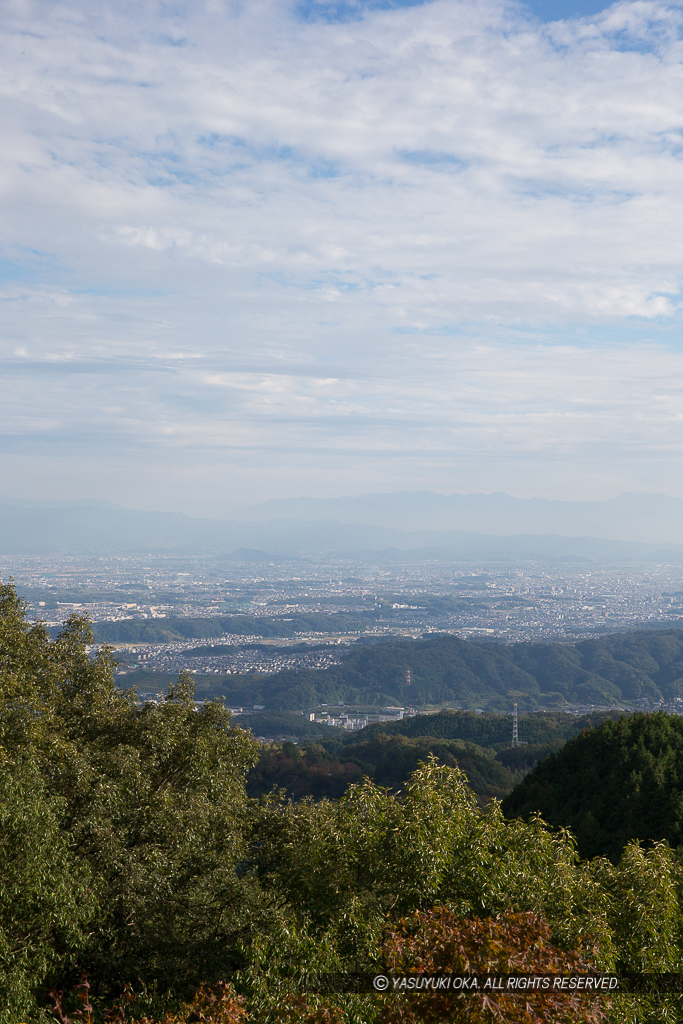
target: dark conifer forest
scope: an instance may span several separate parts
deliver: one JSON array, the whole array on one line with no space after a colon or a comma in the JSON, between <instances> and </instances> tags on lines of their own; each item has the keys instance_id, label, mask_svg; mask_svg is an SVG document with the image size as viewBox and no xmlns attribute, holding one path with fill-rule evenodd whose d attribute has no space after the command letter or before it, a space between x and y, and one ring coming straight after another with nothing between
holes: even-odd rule
<instances>
[{"instance_id":1,"label":"dark conifer forest","mask_svg":"<svg viewBox=\"0 0 683 1024\"><path fill-rule=\"evenodd\" d=\"M538 765L502 803L505 814L525 816L537 812L552 826L571 828L581 855L588 858L604 855L617 862L628 842L636 837L646 843L665 839L674 850L683 850L683 718L659 713L637 714L605 722L599 729L587 729Z\"/></svg>"}]
</instances>

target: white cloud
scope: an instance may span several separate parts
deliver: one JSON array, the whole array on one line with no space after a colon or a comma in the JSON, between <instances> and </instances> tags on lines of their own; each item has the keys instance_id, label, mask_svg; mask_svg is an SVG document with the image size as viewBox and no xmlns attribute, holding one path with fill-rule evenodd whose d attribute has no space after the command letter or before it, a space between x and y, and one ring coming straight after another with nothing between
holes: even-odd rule
<instances>
[{"instance_id":1,"label":"white cloud","mask_svg":"<svg viewBox=\"0 0 683 1024\"><path fill-rule=\"evenodd\" d=\"M296 493L323 479L359 480L382 469L388 487L401 469L382 464L383 453L405 454L415 484L438 486L450 464L476 485L502 486L501 459L517 459L520 493L545 480L558 493L571 465L572 488L596 489L585 460L609 465L615 486L672 488L670 462L678 457L681 405L678 345L683 266L683 83L680 9L649 0L619 3L595 18L541 26L507 3L441 0L335 24L302 21L282 2L256 0L249 4L191 4L173 14L155 3L110 6L40 3L9 5L2 38L4 167L0 173L0 200L5 208L4 364L21 383L0 412L5 436L30 459L76 442L84 460L104 449L130 451L131 465L172 442L180 464L187 448L230 466L231 452L250 451L262 475L289 453L296 464L285 485ZM77 367L56 385L44 367L62 355Z\"/></svg>"}]
</instances>

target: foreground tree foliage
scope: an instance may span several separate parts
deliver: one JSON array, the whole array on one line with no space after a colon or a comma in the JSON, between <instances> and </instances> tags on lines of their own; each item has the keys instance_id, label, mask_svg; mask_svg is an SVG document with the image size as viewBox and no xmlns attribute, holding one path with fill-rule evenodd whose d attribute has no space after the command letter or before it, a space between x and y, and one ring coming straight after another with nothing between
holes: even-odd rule
<instances>
[{"instance_id":1,"label":"foreground tree foliage","mask_svg":"<svg viewBox=\"0 0 683 1024\"><path fill-rule=\"evenodd\" d=\"M385 955L388 966L396 974L419 972L427 974L464 973L500 974L529 973L558 974L595 972L595 965L583 954L566 952L553 945L551 929L543 919L532 913L509 913L496 918L477 918L463 921L446 908L414 914L389 933L385 941ZM456 1014L459 1021L477 1024L512 1019L524 1024L574 1024L577 1020L598 1024L604 1020L611 1001L583 993L551 990L546 992L512 994L490 991L476 995L439 992L411 993L397 1006L387 1006L382 1020L403 1021L407 1024L444 1021Z\"/></svg>"},{"instance_id":2,"label":"foreground tree foliage","mask_svg":"<svg viewBox=\"0 0 683 1024\"><path fill-rule=\"evenodd\" d=\"M521 964L533 971L593 965L599 970L677 971L683 957L680 868L669 847L628 845L619 862L580 860L571 834L551 831L540 819L506 821L497 803L480 810L461 770L431 759L417 768L403 792L392 793L366 780L351 787L341 800L291 802L283 793L249 801L244 781L257 756L254 743L217 703L195 710L190 682L180 679L161 706L138 707L134 694L116 691L109 651L88 657L88 623L73 617L55 640L39 625L28 624L13 588L0 588L0 1024L119 1021L173 1024L300 1021L315 1024L448 1020L544 1022L552 1010L535 996L496 1003L431 1004L423 999L341 992L325 994L315 980L322 973L376 972L406 966L422 970ZM619 996L608 1002L553 1006L554 1020L634 1022L683 1020L678 1003Z\"/></svg>"},{"instance_id":3,"label":"foreground tree foliage","mask_svg":"<svg viewBox=\"0 0 683 1024\"><path fill-rule=\"evenodd\" d=\"M148 1016L144 1009L145 1000L140 1000L128 983L125 987L123 994L115 1004L104 1011L104 1019L110 1024L125 1024L132 1020L139 1024L184 1024L188 1021L196 1022L203 1021L209 1024L241 1024L247 1016L244 1006L244 998L237 995L231 985L222 982L212 986L201 985L191 1000L180 1004L176 1009L163 1011L161 1015ZM61 1024L96 1024L98 1017L90 997L90 984L85 977L72 990L78 1001L78 1006L70 1012L64 1005L64 991L54 989L49 993L53 1003L53 1014Z\"/></svg>"},{"instance_id":4,"label":"foreground tree foliage","mask_svg":"<svg viewBox=\"0 0 683 1024\"><path fill-rule=\"evenodd\" d=\"M0 969L15 973L3 992L18 990L3 1009L24 1019L30 992L83 968L92 977L95 996L113 994L132 977L187 992L203 981L228 976L235 970L238 938L257 923L264 905L250 876L235 870L246 854L244 777L255 759L254 743L245 732L229 728L229 715L216 703L195 712L190 684L183 682L172 688L163 706L138 708L133 693L120 694L114 686L111 657L105 649L92 660L87 655L88 625L73 617L54 642L41 625L29 626L12 588L0 591L0 760L3 765L0 856L6 861L0 907L7 907L0 926L8 937L0 951ZM11 855L18 847L27 851L18 860ZM15 896L24 891L25 912ZM22 949L9 937L21 935Z\"/></svg>"},{"instance_id":5,"label":"foreground tree foliage","mask_svg":"<svg viewBox=\"0 0 683 1024\"><path fill-rule=\"evenodd\" d=\"M75 964L78 952L87 942L87 929L97 907L89 885L92 877L87 865L74 854L58 822L64 803L49 797L40 774L32 760L17 751L16 760L10 760L4 750L0 770L0 1013L4 1012L4 1019L26 1020L35 1009L34 991L44 978L69 972Z\"/></svg>"},{"instance_id":6,"label":"foreground tree foliage","mask_svg":"<svg viewBox=\"0 0 683 1024\"><path fill-rule=\"evenodd\" d=\"M446 740L427 735L412 738L378 732L366 742L346 742L329 753L321 743L302 746L289 742L271 744L262 750L257 766L249 773L247 788L250 795L258 796L283 787L295 800L310 795L317 799L323 797L340 798L349 784L368 776L378 785L395 790L402 789L410 775L432 754L443 764L461 768L467 775L468 783L482 805L494 797L502 799L523 776L524 771L512 772L492 752L463 740Z\"/></svg>"}]
</instances>

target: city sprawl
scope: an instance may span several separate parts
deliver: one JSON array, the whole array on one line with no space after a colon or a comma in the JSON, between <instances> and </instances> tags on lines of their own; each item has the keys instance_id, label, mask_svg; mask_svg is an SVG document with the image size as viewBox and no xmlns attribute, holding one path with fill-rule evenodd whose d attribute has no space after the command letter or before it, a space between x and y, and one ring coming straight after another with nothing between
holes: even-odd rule
<instances>
[{"instance_id":1,"label":"city sprawl","mask_svg":"<svg viewBox=\"0 0 683 1024\"><path fill-rule=\"evenodd\" d=\"M13 559L2 566L4 578L13 577L28 606L28 615L56 630L73 612L89 616L95 632L95 648L105 641L113 646L119 665L119 683L124 686L132 673L140 690L147 674L190 672L198 675L271 674L290 669L323 669L337 664L353 643L391 638L417 638L443 632L472 640L573 642L621 631L678 624L683 617L683 567L677 565L619 566L520 564L393 563L371 565L349 561L262 560L257 562L150 556L143 557Z\"/></svg>"}]
</instances>

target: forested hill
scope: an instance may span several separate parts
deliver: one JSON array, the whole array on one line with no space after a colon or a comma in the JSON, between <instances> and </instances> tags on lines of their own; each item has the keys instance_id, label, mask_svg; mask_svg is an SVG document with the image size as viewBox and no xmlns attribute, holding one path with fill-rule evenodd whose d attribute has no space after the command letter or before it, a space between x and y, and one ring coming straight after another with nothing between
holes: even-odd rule
<instances>
[{"instance_id":1,"label":"forested hill","mask_svg":"<svg viewBox=\"0 0 683 1024\"><path fill-rule=\"evenodd\" d=\"M331 976L405 976L419 966L424 976L475 974L578 975L673 976L683 961L683 868L670 845L627 846L617 864L578 862L572 836L533 820L508 821L494 804L482 815L464 773L485 803L512 783L533 746L495 752L463 739L369 734L332 749L320 743L258 746L217 701L198 708L190 679L172 685L161 702L137 704L134 693L116 692L113 660L106 649L91 655L89 629L74 615L57 640L28 620L12 585L0 585L0 1024L108 1024L275 1024L491 1021L493 1012L475 992L340 992L310 982ZM683 718L634 714L583 733L550 763L572 772L570 783L547 774L528 796L532 812L549 781L554 810L573 814L589 839L681 840ZM678 996L662 987L595 1003L593 994L525 993L521 999L491 991L501 1023L683 1022ZM474 728L475 715L426 716L441 733ZM297 800L298 794L333 795L370 773L339 800ZM286 788L264 800L248 800L276 783ZM578 725L574 716L537 715L538 720L561 718Z\"/></svg>"},{"instance_id":2,"label":"forested hill","mask_svg":"<svg viewBox=\"0 0 683 1024\"><path fill-rule=\"evenodd\" d=\"M339 664L324 670L289 670L261 678L233 676L212 682L204 696L223 694L230 702L263 704L270 710L300 709L321 703L427 705L457 702L466 707L483 706L490 710L509 710L511 701L518 701L520 709L533 710L540 705L561 707L564 702L593 704L632 703L640 699L672 701L683 696L683 630L671 629L616 634L575 644L470 642L448 634L433 635L416 641L407 640L355 645ZM411 684L407 684L406 669L411 668Z\"/></svg>"},{"instance_id":3,"label":"forested hill","mask_svg":"<svg viewBox=\"0 0 683 1024\"><path fill-rule=\"evenodd\" d=\"M519 735L524 745L511 749L512 720L510 715L503 715L444 709L435 714L423 714L393 722L378 722L344 736L345 746L369 741L380 735L399 735L412 739L423 737L448 740L455 739L498 751L505 751L507 760L514 751L513 761L525 764L527 752L535 753L537 747L560 747L568 740L588 729L596 728L606 721L622 715L620 711L605 711L583 715L574 715L563 713L539 713L522 716L519 722Z\"/></svg>"},{"instance_id":4,"label":"forested hill","mask_svg":"<svg viewBox=\"0 0 683 1024\"><path fill-rule=\"evenodd\" d=\"M257 636L265 638L291 638L306 632L349 632L366 630L373 625L380 613L355 614L336 613L329 615L319 613L295 614L285 619L281 616L264 617L247 615L233 615L202 617L176 616L154 619L138 619L98 622L93 625L93 635L96 642L113 643L165 643L197 639L218 640L229 634L239 636ZM57 626L50 630L55 637L60 630Z\"/></svg>"},{"instance_id":5,"label":"forested hill","mask_svg":"<svg viewBox=\"0 0 683 1024\"><path fill-rule=\"evenodd\" d=\"M262 729L270 736L278 725L280 735L289 731L299 735L305 742L277 742L261 747L258 763L248 777L248 791L254 798L281 786L293 800L305 797L341 797L348 785L367 776L380 785L399 791L405 787L411 773L432 754L441 764L458 767L465 773L469 785L483 806L493 797L504 798L529 770L577 734L597 730L605 721L621 716L617 710L579 716L562 713L541 713L524 716L519 723L522 745L511 747L511 716L461 711L444 710L436 714L420 715L394 722L380 722L358 731L349 733L305 722L301 715L282 713L242 716L235 723L251 729L257 736ZM320 730L315 736L310 729Z\"/></svg>"},{"instance_id":6,"label":"forested hill","mask_svg":"<svg viewBox=\"0 0 683 1024\"><path fill-rule=\"evenodd\" d=\"M538 811L551 826L570 828L577 840L581 857L607 856L617 863L626 844L634 838L647 843L665 840L675 849L683 853L683 717L657 713L628 715L606 721L598 728L587 728L537 766L504 801L503 809L508 816L528 817Z\"/></svg>"}]
</instances>

